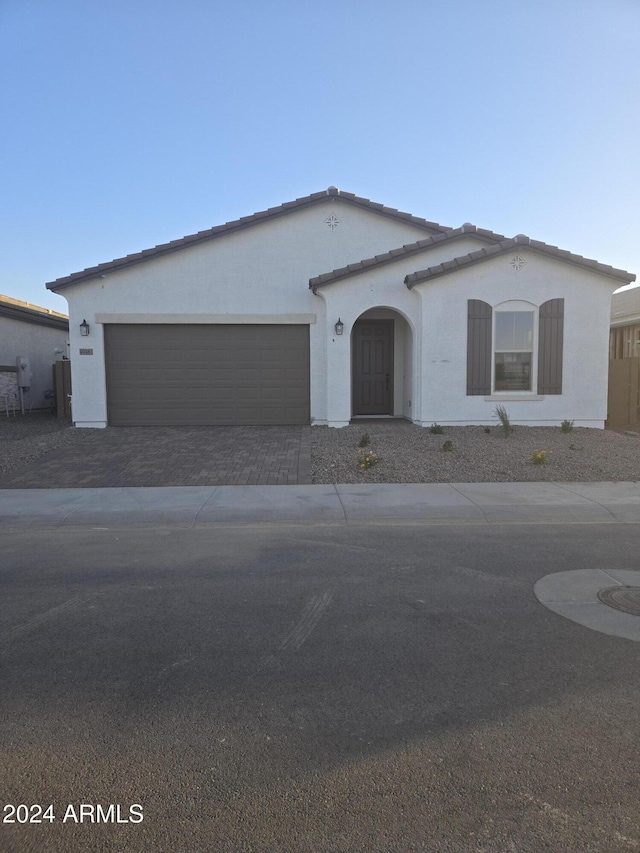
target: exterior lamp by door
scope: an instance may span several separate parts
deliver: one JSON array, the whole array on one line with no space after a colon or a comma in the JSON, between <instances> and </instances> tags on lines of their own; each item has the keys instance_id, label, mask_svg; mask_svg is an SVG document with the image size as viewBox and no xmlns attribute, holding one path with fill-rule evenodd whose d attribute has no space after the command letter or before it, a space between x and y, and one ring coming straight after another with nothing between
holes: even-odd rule
<instances>
[{"instance_id":1,"label":"exterior lamp by door","mask_svg":"<svg viewBox=\"0 0 640 853\"><path fill-rule=\"evenodd\" d=\"M335 325L335 332L337 336L339 336L343 334L344 325L341 320L339 317L339 319Z\"/></svg>"},{"instance_id":2,"label":"exterior lamp by door","mask_svg":"<svg viewBox=\"0 0 640 853\"><path fill-rule=\"evenodd\" d=\"M80 325L80 330L81 336L89 336L90 326L86 321L86 319L83 319L83 321Z\"/></svg>"}]
</instances>

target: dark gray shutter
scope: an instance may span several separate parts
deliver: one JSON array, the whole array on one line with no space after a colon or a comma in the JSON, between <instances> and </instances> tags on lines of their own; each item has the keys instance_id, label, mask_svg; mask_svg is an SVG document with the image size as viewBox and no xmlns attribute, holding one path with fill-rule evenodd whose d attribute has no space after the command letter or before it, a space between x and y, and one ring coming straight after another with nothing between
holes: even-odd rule
<instances>
[{"instance_id":1,"label":"dark gray shutter","mask_svg":"<svg viewBox=\"0 0 640 853\"><path fill-rule=\"evenodd\" d=\"M468 300L467 370L467 396L487 395L491 393L492 308L487 302L479 300Z\"/></svg>"},{"instance_id":2,"label":"dark gray shutter","mask_svg":"<svg viewBox=\"0 0 640 853\"><path fill-rule=\"evenodd\" d=\"M559 298L547 301L540 306L539 313L538 368L538 394L552 395L562 393L563 345L564 299Z\"/></svg>"}]
</instances>

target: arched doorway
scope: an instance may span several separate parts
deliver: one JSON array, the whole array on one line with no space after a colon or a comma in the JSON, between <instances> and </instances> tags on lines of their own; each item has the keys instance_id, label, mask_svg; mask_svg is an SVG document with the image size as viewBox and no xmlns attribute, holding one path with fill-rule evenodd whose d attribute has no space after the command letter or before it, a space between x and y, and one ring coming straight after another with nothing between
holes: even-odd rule
<instances>
[{"instance_id":1,"label":"arched doorway","mask_svg":"<svg viewBox=\"0 0 640 853\"><path fill-rule=\"evenodd\" d=\"M410 326L400 314L392 309L379 307L363 313L354 324L351 334L352 394L352 417L381 417L398 416L411 417L412 357L412 338Z\"/></svg>"}]
</instances>

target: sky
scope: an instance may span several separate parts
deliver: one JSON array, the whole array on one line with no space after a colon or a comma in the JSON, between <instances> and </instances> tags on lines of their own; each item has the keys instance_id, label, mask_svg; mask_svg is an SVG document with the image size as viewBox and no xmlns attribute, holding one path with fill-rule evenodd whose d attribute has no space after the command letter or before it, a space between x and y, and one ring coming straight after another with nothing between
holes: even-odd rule
<instances>
[{"instance_id":1,"label":"sky","mask_svg":"<svg viewBox=\"0 0 640 853\"><path fill-rule=\"evenodd\" d=\"M631 272L640 273L640 0L231 0L0 0L0 293L66 313L66 299L45 289L47 281L325 189L331 185L449 227L468 222L510 236L520 233Z\"/></svg>"}]
</instances>

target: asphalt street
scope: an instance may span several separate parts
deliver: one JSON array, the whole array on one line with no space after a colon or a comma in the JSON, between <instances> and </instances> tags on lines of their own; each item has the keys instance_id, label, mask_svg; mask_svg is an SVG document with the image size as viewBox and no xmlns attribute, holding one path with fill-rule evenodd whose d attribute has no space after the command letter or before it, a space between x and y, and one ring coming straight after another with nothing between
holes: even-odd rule
<instances>
[{"instance_id":1,"label":"asphalt street","mask_svg":"<svg viewBox=\"0 0 640 853\"><path fill-rule=\"evenodd\" d=\"M639 524L353 525L205 525L192 527L12 529L0 541L1 646L0 787L3 803L0 850L51 853L216 853L220 851L434 851L446 853L616 853L640 850L640 716L640 643L580 626L539 603L533 585L548 573L614 568L639 571Z\"/></svg>"}]
</instances>

